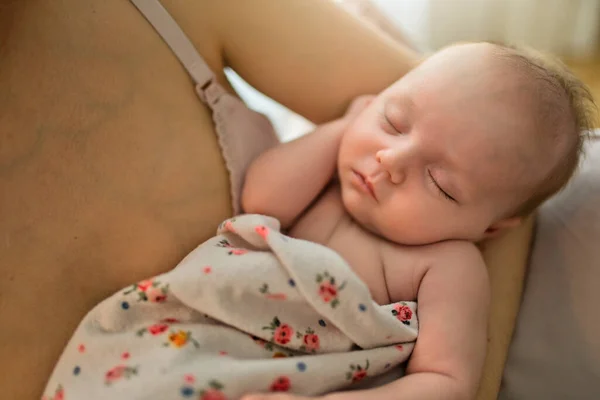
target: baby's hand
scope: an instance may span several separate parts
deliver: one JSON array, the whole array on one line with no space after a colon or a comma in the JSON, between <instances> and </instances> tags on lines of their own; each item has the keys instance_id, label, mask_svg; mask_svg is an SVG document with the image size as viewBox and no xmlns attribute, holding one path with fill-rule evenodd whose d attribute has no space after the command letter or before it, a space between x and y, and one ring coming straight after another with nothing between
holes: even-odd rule
<instances>
[{"instance_id":1,"label":"baby's hand","mask_svg":"<svg viewBox=\"0 0 600 400\"><path fill-rule=\"evenodd\" d=\"M349 106L343 118L346 119L352 120L358 116L375 98L375 95L363 95L354 99Z\"/></svg>"}]
</instances>

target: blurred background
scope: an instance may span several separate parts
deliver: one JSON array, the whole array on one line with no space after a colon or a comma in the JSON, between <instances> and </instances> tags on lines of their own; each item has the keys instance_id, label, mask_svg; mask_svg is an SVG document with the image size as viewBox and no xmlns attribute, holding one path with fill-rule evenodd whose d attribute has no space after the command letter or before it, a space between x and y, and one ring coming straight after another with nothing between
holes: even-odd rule
<instances>
[{"instance_id":1,"label":"blurred background","mask_svg":"<svg viewBox=\"0 0 600 400\"><path fill-rule=\"evenodd\" d=\"M525 44L561 57L581 79L589 85L597 102L600 101L600 0L332 0L354 16L363 20L395 39L401 41L426 54L452 43L467 40L471 41L486 40ZM311 130L312 124L254 90L233 72L228 70L228 76L241 97L253 108L264 113L270 118L282 140L290 140Z\"/></svg>"}]
</instances>

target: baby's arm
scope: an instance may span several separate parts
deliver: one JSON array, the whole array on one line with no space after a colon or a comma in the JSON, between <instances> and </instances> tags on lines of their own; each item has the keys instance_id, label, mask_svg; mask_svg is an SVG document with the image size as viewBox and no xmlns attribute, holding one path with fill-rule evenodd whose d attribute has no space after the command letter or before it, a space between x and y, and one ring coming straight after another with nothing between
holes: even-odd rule
<instances>
[{"instance_id":1,"label":"baby's arm","mask_svg":"<svg viewBox=\"0 0 600 400\"><path fill-rule=\"evenodd\" d=\"M463 400L475 398L486 353L487 333L487 321L490 292L487 271L479 251L471 243L450 242L440 244L439 262L428 269L418 285L418 309L419 331L417 342L408 364L406 376L387 385L374 389L362 391L335 393L324 397L328 400L363 400L367 399L388 400L398 399L409 400L452 399Z\"/></svg>"},{"instance_id":2,"label":"baby's arm","mask_svg":"<svg viewBox=\"0 0 600 400\"><path fill-rule=\"evenodd\" d=\"M250 166L246 175L241 200L244 212L273 216L278 219L284 229L289 227L315 199L334 176L336 169L338 152L343 133L351 121L370 101L371 96L361 96L354 101L343 118L318 126L314 132L291 142L281 144L260 155Z\"/></svg>"},{"instance_id":3,"label":"baby's arm","mask_svg":"<svg viewBox=\"0 0 600 400\"><path fill-rule=\"evenodd\" d=\"M339 119L320 126L313 132L294 141L281 144L260 155L250 166L246 175L241 200L243 210L248 213L262 214L272 216L279 220L283 228L289 227L296 219L312 202L332 178L335 172L339 146L346 123L345 119Z\"/></svg>"}]
</instances>

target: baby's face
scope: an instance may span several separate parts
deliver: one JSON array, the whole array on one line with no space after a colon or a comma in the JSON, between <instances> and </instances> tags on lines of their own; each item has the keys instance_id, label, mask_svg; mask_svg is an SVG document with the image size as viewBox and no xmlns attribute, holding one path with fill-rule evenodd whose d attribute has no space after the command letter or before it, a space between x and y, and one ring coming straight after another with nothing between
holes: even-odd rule
<instances>
[{"instance_id":1,"label":"baby's face","mask_svg":"<svg viewBox=\"0 0 600 400\"><path fill-rule=\"evenodd\" d=\"M433 56L377 97L359 114L345 133L340 148L338 166L344 204L349 213L366 228L394 242L405 244L424 244L451 239L479 240L497 221L501 220L536 176L535 168L527 163L531 158L530 143L522 137L532 127L520 104L519 87L503 69L496 67L489 45L465 45L447 49Z\"/></svg>"}]
</instances>

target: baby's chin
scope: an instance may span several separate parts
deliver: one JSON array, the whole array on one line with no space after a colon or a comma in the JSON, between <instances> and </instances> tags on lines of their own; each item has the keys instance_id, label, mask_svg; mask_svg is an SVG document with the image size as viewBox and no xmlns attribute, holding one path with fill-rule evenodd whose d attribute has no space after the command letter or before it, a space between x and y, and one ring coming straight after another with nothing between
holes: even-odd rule
<instances>
[{"instance_id":1,"label":"baby's chin","mask_svg":"<svg viewBox=\"0 0 600 400\"><path fill-rule=\"evenodd\" d=\"M377 229L376 224L373 223L371 213L369 209L371 206L365 203L358 194L345 188L343 184L342 185L341 194L343 206L347 214L357 223L362 227L370 232L380 236Z\"/></svg>"}]
</instances>

